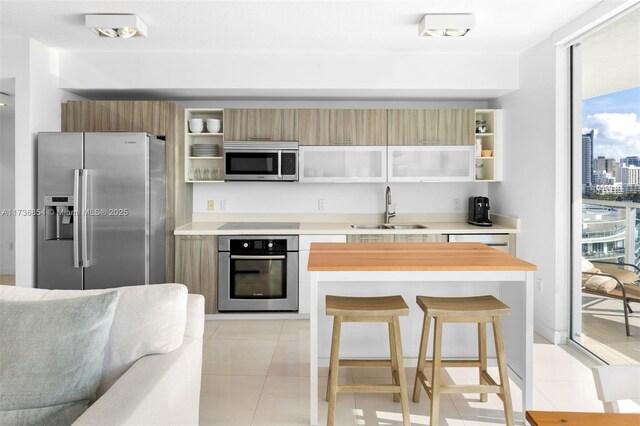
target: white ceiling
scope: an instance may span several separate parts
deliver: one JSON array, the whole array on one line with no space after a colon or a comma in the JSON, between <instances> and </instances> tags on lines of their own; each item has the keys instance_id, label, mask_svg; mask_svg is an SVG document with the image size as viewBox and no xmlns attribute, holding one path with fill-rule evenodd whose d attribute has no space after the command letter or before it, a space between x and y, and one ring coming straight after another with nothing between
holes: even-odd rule
<instances>
[{"instance_id":1,"label":"white ceiling","mask_svg":"<svg viewBox=\"0 0 640 426\"><path fill-rule=\"evenodd\" d=\"M247 53L256 52L330 52L409 53L414 54L438 52L456 53L467 52L520 53L548 37L552 32L595 5L598 0L578 0L428 1L314 1L306 0L284 1L207 1L203 0L187 1L134 1L0 0L0 35L5 36L24 36L33 38L50 47L68 51L160 51L225 52ZM125 40L99 38L83 26L85 13L136 13L148 24L148 37ZM418 38L417 24L425 13L440 13L444 12L471 12L476 15L477 27L465 37L441 39Z\"/></svg>"}]
</instances>

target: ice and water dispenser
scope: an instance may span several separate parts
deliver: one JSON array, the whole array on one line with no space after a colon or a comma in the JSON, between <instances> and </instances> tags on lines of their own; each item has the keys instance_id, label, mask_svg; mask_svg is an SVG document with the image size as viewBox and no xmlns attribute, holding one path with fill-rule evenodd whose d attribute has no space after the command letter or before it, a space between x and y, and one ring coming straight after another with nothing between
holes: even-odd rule
<instances>
[{"instance_id":1,"label":"ice and water dispenser","mask_svg":"<svg viewBox=\"0 0 640 426\"><path fill-rule=\"evenodd\" d=\"M71 195L49 195L44 197L45 219L45 240L72 240L74 236L73 233L73 225L76 218L74 215L74 197Z\"/></svg>"}]
</instances>

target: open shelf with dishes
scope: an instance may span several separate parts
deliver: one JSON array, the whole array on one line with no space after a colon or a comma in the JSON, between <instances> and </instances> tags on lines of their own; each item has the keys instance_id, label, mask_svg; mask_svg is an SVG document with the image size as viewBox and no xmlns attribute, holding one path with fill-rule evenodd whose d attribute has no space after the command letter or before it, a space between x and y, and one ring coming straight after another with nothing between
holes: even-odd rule
<instances>
[{"instance_id":1,"label":"open shelf with dishes","mask_svg":"<svg viewBox=\"0 0 640 426\"><path fill-rule=\"evenodd\" d=\"M202 183L223 182L223 159L222 155L224 132L224 109L210 108L186 108L185 113L185 178L186 183Z\"/></svg>"},{"instance_id":2,"label":"open shelf with dishes","mask_svg":"<svg viewBox=\"0 0 640 426\"><path fill-rule=\"evenodd\" d=\"M502 177L501 169L502 115L502 110L490 109L475 109L475 181L492 182L501 181Z\"/></svg>"}]
</instances>

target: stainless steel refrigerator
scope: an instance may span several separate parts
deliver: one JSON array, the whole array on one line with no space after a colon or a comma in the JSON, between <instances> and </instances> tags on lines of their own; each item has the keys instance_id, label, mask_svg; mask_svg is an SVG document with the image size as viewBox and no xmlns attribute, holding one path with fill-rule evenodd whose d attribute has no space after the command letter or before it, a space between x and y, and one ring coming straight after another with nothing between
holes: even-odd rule
<instances>
[{"instance_id":1,"label":"stainless steel refrigerator","mask_svg":"<svg viewBox=\"0 0 640 426\"><path fill-rule=\"evenodd\" d=\"M98 289L132 285L151 284L165 282L165 142L144 133L128 133L112 132L106 133L46 132L38 134L38 182L37 287L47 289Z\"/></svg>"}]
</instances>

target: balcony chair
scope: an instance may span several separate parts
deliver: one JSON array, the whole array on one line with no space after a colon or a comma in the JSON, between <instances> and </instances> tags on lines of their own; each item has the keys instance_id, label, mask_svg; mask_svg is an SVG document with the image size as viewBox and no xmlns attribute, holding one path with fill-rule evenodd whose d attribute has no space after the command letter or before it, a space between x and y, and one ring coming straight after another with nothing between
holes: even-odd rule
<instances>
[{"instance_id":1,"label":"balcony chair","mask_svg":"<svg viewBox=\"0 0 640 426\"><path fill-rule=\"evenodd\" d=\"M630 302L640 303L640 286L638 282L640 279L640 268L633 264L599 261L590 262L583 258L582 275L582 292L588 294L622 300L626 331L626 335L630 337L630 331L628 314L634 312L630 306ZM589 283L595 276L608 278L608 280L600 280L600 286L589 286ZM615 287L607 286L611 279L615 281ZM633 268L635 272L625 269L625 267Z\"/></svg>"}]
</instances>

